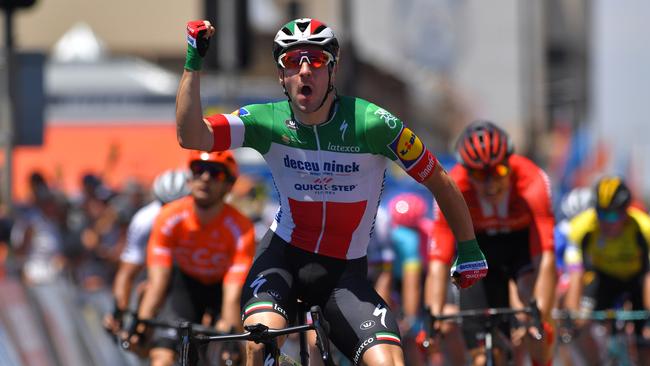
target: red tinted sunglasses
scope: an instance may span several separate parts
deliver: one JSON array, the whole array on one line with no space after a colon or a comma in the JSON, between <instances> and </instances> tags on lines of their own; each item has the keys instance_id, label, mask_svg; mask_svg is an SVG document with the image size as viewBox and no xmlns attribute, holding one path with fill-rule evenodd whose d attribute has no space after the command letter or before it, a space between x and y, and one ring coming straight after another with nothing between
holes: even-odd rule
<instances>
[{"instance_id":1,"label":"red tinted sunglasses","mask_svg":"<svg viewBox=\"0 0 650 366\"><path fill-rule=\"evenodd\" d=\"M298 50L289 51L280 55L278 59L278 64L285 69L298 69L304 61L314 68L319 68L330 63L334 60L333 56L328 52L321 50Z\"/></svg>"},{"instance_id":2,"label":"red tinted sunglasses","mask_svg":"<svg viewBox=\"0 0 650 366\"><path fill-rule=\"evenodd\" d=\"M224 181L229 179L229 175L226 170L222 165L208 162L195 161L190 164L190 169L192 173L194 178L197 179L202 176L206 172L208 172L211 179L214 179L220 181Z\"/></svg>"},{"instance_id":3,"label":"red tinted sunglasses","mask_svg":"<svg viewBox=\"0 0 650 366\"><path fill-rule=\"evenodd\" d=\"M490 177L495 178L499 178L507 176L510 172L510 167L506 165L502 164L498 164L494 166L487 169L469 169L468 171L470 176L474 179L478 181L485 181Z\"/></svg>"}]
</instances>

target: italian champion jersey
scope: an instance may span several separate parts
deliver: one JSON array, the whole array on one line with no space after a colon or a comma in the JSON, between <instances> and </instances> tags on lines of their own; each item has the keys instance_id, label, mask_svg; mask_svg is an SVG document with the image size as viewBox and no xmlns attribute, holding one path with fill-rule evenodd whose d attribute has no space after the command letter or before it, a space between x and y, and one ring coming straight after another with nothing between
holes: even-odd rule
<instances>
[{"instance_id":1,"label":"italian champion jersey","mask_svg":"<svg viewBox=\"0 0 650 366\"><path fill-rule=\"evenodd\" d=\"M387 111L362 99L342 96L335 103L335 110L330 120L318 125L305 125L294 118L288 101L245 106L232 114L218 114L205 118L212 126L214 137L213 150L217 151L250 146L263 156L271 170L281 204L270 228L285 241L304 250L336 258L353 259L365 256L383 186L387 159L394 161L416 180L422 182L431 175L437 163L436 158L427 150L418 137L397 118Z\"/></svg>"}]
</instances>

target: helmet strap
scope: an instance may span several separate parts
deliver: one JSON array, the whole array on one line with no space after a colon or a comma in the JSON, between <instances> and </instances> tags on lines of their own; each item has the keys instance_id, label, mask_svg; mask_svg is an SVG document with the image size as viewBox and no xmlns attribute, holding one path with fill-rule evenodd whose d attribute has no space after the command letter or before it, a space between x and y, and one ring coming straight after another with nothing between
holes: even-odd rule
<instances>
[{"instance_id":1,"label":"helmet strap","mask_svg":"<svg viewBox=\"0 0 650 366\"><path fill-rule=\"evenodd\" d=\"M323 106L329 95L329 94L334 88L333 84L331 82L331 77L334 66L328 66L328 87L327 91L322 100L319 106L316 110L318 110Z\"/></svg>"}]
</instances>

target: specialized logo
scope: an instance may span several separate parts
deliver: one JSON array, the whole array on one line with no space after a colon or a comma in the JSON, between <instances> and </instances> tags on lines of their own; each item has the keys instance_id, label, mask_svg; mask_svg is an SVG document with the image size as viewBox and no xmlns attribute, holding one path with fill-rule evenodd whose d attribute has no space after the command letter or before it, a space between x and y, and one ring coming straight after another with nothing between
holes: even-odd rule
<instances>
[{"instance_id":1,"label":"specialized logo","mask_svg":"<svg viewBox=\"0 0 650 366\"><path fill-rule=\"evenodd\" d=\"M281 300L282 298L282 297L277 291L273 290L268 290L267 293L275 299L277 300Z\"/></svg>"},{"instance_id":2,"label":"specialized logo","mask_svg":"<svg viewBox=\"0 0 650 366\"><path fill-rule=\"evenodd\" d=\"M251 283L249 287L253 289L253 296L258 299L258 292L260 288L263 284L267 282L267 279L264 278L263 275L258 275L258 277Z\"/></svg>"},{"instance_id":3,"label":"specialized logo","mask_svg":"<svg viewBox=\"0 0 650 366\"><path fill-rule=\"evenodd\" d=\"M331 151L340 152L350 153L351 152L356 153L361 151L360 147L358 146L351 146L335 145L330 142L328 142L327 150Z\"/></svg>"},{"instance_id":4,"label":"specialized logo","mask_svg":"<svg viewBox=\"0 0 650 366\"><path fill-rule=\"evenodd\" d=\"M347 130L348 126L347 121L344 120L339 129L341 132L341 141L344 141L345 139L345 134Z\"/></svg>"},{"instance_id":5,"label":"specialized logo","mask_svg":"<svg viewBox=\"0 0 650 366\"><path fill-rule=\"evenodd\" d=\"M286 119L288 120L285 120L285 124L287 128L293 130L297 130L298 128L297 124L294 120L290 119Z\"/></svg>"},{"instance_id":6,"label":"specialized logo","mask_svg":"<svg viewBox=\"0 0 650 366\"><path fill-rule=\"evenodd\" d=\"M236 116L237 115L241 117L242 117L250 115L250 113L246 108L242 107L236 112Z\"/></svg>"},{"instance_id":7,"label":"specialized logo","mask_svg":"<svg viewBox=\"0 0 650 366\"><path fill-rule=\"evenodd\" d=\"M393 129L397 126L398 118L397 118L387 111L381 108L378 108L375 112L374 114L384 121L389 128Z\"/></svg>"},{"instance_id":8,"label":"specialized logo","mask_svg":"<svg viewBox=\"0 0 650 366\"><path fill-rule=\"evenodd\" d=\"M196 44L196 40L195 37L194 37L189 34L187 36L187 41L193 48L197 48Z\"/></svg>"},{"instance_id":9,"label":"specialized logo","mask_svg":"<svg viewBox=\"0 0 650 366\"><path fill-rule=\"evenodd\" d=\"M370 345L375 341L374 337L369 337L371 338L366 339L357 349L353 358L353 361L355 365L357 365L362 354L366 347Z\"/></svg>"},{"instance_id":10,"label":"specialized logo","mask_svg":"<svg viewBox=\"0 0 650 366\"><path fill-rule=\"evenodd\" d=\"M382 306L381 304L377 304L377 305L373 312L373 316L375 316L380 317L380 321L383 327L384 326L386 329L385 318L387 313L387 309L383 307Z\"/></svg>"},{"instance_id":11,"label":"specialized logo","mask_svg":"<svg viewBox=\"0 0 650 366\"><path fill-rule=\"evenodd\" d=\"M265 359L264 364L264 366L273 366L275 363L275 361L272 354L268 354Z\"/></svg>"},{"instance_id":12,"label":"specialized logo","mask_svg":"<svg viewBox=\"0 0 650 366\"><path fill-rule=\"evenodd\" d=\"M360 165L356 162L349 163L347 164L339 163L335 160L324 162L321 170L321 165L317 162L292 159L286 154L283 160L285 167L304 171L313 172L343 173L355 173L360 171Z\"/></svg>"},{"instance_id":13,"label":"specialized logo","mask_svg":"<svg viewBox=\"0 0 650 366\"><path fill-rule=\"evenodd\" d=\"M361 324L359 328L362 330L365 330L373 328L375 325L376 324L374 320L368 320L361 323Z\"/></svg>"}]
</instances>

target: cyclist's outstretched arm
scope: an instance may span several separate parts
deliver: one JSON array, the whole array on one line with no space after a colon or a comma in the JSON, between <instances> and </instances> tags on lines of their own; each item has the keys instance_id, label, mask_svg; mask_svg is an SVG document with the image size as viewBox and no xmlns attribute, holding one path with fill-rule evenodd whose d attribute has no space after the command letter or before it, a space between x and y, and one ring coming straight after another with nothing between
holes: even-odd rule
<instances>
[{"instance_id":1,"label":"cyclist's outstretched arm","mask_svg":"<svg viewBox=\"0 0 650 366\"><path fill-rule=\"evenodd\" d=\"M194 21L187 24L188 50L184 70L177 93L176 102L177 139L183 148L210 151L213 145L212 129L203 119L200 97L200 69L203 55L207 49L207 42L200 40L208 40L215 32L214 28L208 21ZM197 51L197 45L201 45L205 48Z\"/></svg>"},{"instance_id":2,"label":"cyclist's outstretched arm","mask_svg":"<svg viewBox=\"0 0 650 366\"><path fill-rule=\"evenodd\" d=\"M438 163L433 172L423 183L433 194L441 211L444 215L452 232L457 241L457 257L452 267L453 283L460 288L466 288L471 286L480 279L487 275L488 266L484 256L477 243L469 210L462 194L454 181Z\"/></svg>"},{"instance_id":3,"label":"cyclist's outstretched arm","mask_svg":"<svg viewBox=\"0 0 650 366\"><path fill-rule=\"evenodd\" d=\"M441 210L445 216L456 239L459 242L475 239L475 236L471 217L465 201L457 185L453 180L441 166L437 164L431 176L422 183L432 192Z\"/></svg>"}]
</instances>

